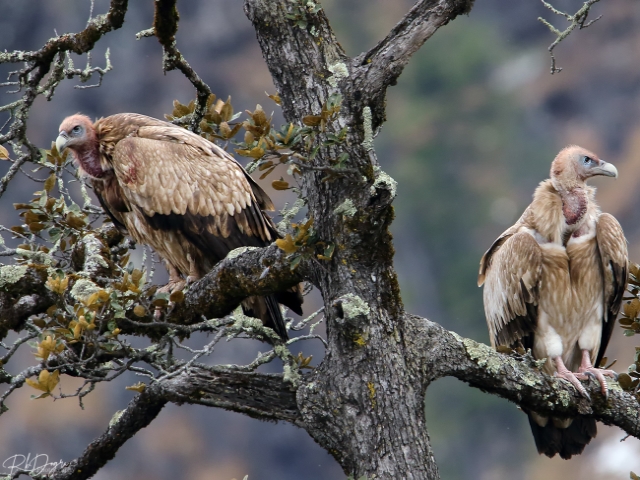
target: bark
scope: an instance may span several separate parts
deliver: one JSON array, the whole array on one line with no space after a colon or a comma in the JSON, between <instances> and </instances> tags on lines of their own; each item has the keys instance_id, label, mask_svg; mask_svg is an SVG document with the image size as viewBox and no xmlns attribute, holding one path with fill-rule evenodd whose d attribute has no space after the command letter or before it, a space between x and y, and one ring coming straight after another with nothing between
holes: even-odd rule
<instances>
[{"instance_id":1,"label":"bark","mask_svg":"<svg viewBox=\"0 0 640 480\"><path fill-rule=\"evenodd\" d=\"M343 101L338 118L326 128L335 133L344 127L349 128L345 145L321 148L311 164L315 167L328 167L341 152L349 153L348 167L359 171L357 176L342 176L328 182L318 169L305 169L302 183L314 226L321 240L335 242L336 250L333 260L323 268L315 267L311 277L324 298L328 335L328 346L324 361L299 387L297 396L300 409L309 434L334 456L348 474L373 478L437 478L438 474L425 423L423 405L426 383L414 355L407 349L406 338L407 327L393 262L393 248L388 228L393 216L391 202L395 194L394 182L375 169L377 161L371 146L372 125L366 112L384 112L384 92L413 52L441 25L468 10L469 2L420 2L391 33L389 42L410 47L396 48L397 64L390 75L385 74L387 60L384 55L373 55L374 65L359 65L347 58L334 36L323 11L306 14L307 29L301 28L285 16L292 13L292 2L283 1L245 0L245 10L254 27L266 61L281 99L286 120L297 124L305 115L318 115L331 94L341 94ZM375 88L373 95L363 95L363 88ZM345 211L342 204L354 207Z\"/></svg>"}]
</instances>

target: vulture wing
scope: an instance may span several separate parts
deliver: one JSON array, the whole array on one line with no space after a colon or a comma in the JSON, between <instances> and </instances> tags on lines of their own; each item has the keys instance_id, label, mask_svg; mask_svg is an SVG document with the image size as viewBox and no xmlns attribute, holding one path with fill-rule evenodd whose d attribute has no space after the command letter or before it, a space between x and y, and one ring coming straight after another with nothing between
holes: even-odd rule
<instances>
[{"instance_id":1,"label":"vulture wing","mask_svg":"<svg viewBox=\"0 0 640 480\"><path fill-rule=\"evenodd\" d=\"M278 237L273 222L262 210L274 210L273 203L236 160L218 146L189 131L165 122L138 115L130 115L125 119L137 122L139 126L134 132L114 142L110 159L117 184L128 210L133 211L154 229L167 232L178 231L203 254L198 259L202 272L208 271L233 249L245 246L266 246ZM245 313L262 319L283 337L287 335L277 302L284 304L300 315L302 299L298 286L266 297L251 297L244 302ZM104 198L103 205L113 207L113 199ZM113 218L119 220L119 214L107 208Z\"/></svg>"},{"instance_id":2,"label":"vulture wing","mask_svg":"<svg viewBox=\"0 0 640 480\"><path fill-rule=\"evenodd\" d=\"M526 232L517 232L520 226L516 224L500 236L482 258L478 284L485 284L483 293L485 310L492 346L504 345L513 346L522 341L525 348L532 348L532 336L537 320L538 288L541 275L542 250L532 235Z\"/></svg>"},{"instance_id":3,"label":"vulture wing","mask_svg":"<svg viewBox=\"0 0 640 480\"><path fill-rule=\"evenodd\" d=\"M248 175L236 161L220 148L183 129L169 125L139 127L136 136L125 137L116 144L112 156L112 164L123 193L131 205L140 209L154 227L162 229L178 228L195 244L203 250L216 252L219 261L233 248L250 245L262 246L271 242L277 235L270 219L263 214L260 207L273 208L273 204L258 185L249 181Z\"/></svg>"},{"instance_id":4,"label":"vulture wing","mask_svg":"<svg viewBox=\"0 0 640 480\"><path fill-rule=\"evenodd\" d=\"M604 285L604 305L605 309L601 341L599 350L595 365L598 366L603 357L612 333L626 287L628 275L628 257L627 246L623 231L617 220L610 214L604 213L599 216L596 229L596 235L602 266Z\"/></svg>"}]
</instances>

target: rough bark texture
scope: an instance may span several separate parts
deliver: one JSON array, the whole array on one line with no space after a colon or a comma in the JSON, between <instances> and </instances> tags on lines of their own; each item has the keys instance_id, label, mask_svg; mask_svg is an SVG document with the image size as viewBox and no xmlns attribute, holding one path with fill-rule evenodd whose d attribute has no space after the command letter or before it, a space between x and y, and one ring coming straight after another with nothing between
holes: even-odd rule
<instances>
[{"instance_id":1,"label":"rough bark texture","mask_svg":"<svg viewBox=\"0 0 640 480\"><path fill-rule=\"evenodd\" d=\"M246 0L245 10L253 25L282 103L285 120L296 123L305 115L318 114L331 94L340 94L344 100L337 120L328 126L329 131L338 132L343 126L348 128L347 141L339 148L349 154L348 167L358 169L358 176L343 176L328 182L315 169L305 172L303 183L310 215L320 239L337 243L334 259L324 268L317 268L311 276L323 295L328 329L328 347L324 361L298 389L298 402L308 432L337 459L347 473L370 478L434 478L438 475L424 419L423 404L426 383L413 354L407 351L405 318L393 264L393 248L388 228L393 216L394 184L381 180L374 153L366 141L372 125L365 125L365 108L383 112L384 92L413 52L426 40L433 16L438 18L432 30L468 9L468 2L420 2L430 13L415 14L415 20L403 20L392 34L398 43L415 45L398 51L398 64L391 75L381 74L367 82L368 94L363 95L361 78L371 71L386 70L386 57L376 58L374 66L357 66L347 58L334 37L323 11L307 15L308 29L302 29L285 17L292 3ZM330 158L337 158L339 152L330 147L319 150L313 166L330 166ZM348 201L355 208L346 215L335 210ZM411 28L417 23L423 25L421 34Z\"/></svg>"}]
</instances>

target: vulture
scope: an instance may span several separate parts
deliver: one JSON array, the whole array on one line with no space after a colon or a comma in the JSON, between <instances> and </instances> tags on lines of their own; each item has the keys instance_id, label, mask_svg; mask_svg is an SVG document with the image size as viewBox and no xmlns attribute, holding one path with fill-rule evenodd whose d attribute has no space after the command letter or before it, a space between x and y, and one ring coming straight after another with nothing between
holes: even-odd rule
<instances>
[{"instance_id":1,"label":"vulture","mask_svg":"<svg viewBox=\"0 0 640 480\"><path fill-rule=\"evenodd\" d=\"M536 359L546 359L542 371L570 382L584 397L590 397L580 380L594 378L600 383L603 396L609 393L605 376L617 378L615 372L598 368L610 338L626 286L628 266L627 244L620 224L612 215L601 212L595 200L595 188L585 184L589 178L598 175L617 177L617 169L586 149L570 145L559 152L551 166L550 178L541 182L533 194L533 200L516 223L497 238L483 256L480 263L478 286L484 285L483 296L485 312L492 346L530 349ZM538 452L551 457L558 453L563 460L579 454L596 434L596 423L593 418L581 416L572 419L548 418L534 412L527 412Z\"/></svg>"},{"instance_id":2,"label":"vulture","mask_svg":"<svg viewBox=\"0 0 640 480\"><path fill-rule=\"evenodd\" d=\"M232 250L242 246L264 247L279 237L274 224L264 210L275 210L272 201L236 160L221 148L198 135L173 124L136 113L122 113L99 119L94 124L87 116L78 114L64 118L55 145L61 154L66 148L71 152L81 173L89 178L100 203L115 225L126 232L137 242L151 246L166 263L170 281L161 290L167 293L183 289L186 284L200 279ZM241 303L246 314L260 319L283 339L288 338L279 302L301 315L302 296L299 285L292 289L263 297L249 297Z\"/></svg>"}]
</instances>

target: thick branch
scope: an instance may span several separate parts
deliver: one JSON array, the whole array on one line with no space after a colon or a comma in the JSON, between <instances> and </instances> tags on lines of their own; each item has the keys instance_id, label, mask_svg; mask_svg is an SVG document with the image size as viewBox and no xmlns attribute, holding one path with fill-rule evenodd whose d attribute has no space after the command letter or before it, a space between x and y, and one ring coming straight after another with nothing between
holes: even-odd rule
<instances>
[{"instance_id":1,"label":"thick branch","mask_svg":"<svg viewBox=\"0 0 640 480\"><path fill-rule=\"evenodd\" d=\"M606 424L617 426L636 438L640 438L640 405L633 395L622 391L616 384L611 384L608 401L600 394L599 385L595 381L585 385L591 396L591 401L584 398L570 385L563 381L542 373L531 356L504 355L483 344L463 338L435 323L418 317L409 317L408 324L413 324L410 329L417 328L421 333L414 332L407 337L418 343L427 343L427 345L416 345L414 351L421 352L429 382L444 376L453 376L483 391L508 399L524 409L558 417L574 417L578 415L588 415Z\"/></svg>"},{"instance_id":2,"label":"thick branch","mask_svg":"<svg viewBox=\"0 0 640 480\"><path fill-rule=\"evenodd\" d=\"M223 260L205 277L191 286L186 293L184 302L177 305L166 315L165 322L187 325L200 322L203 315L208 318L220 318L230 313L246 298L253 295L267 295L292 287L304 279L304 261L295 271L291 271L290 264L283 251L274 244L269 247L247 251L236 257ZM43 313L56 302L56 296L45 287L47 272L45 268L31 266L26 268L15 282L0 285L0 339L5 337L9 330L21 330L24 323L30 316ZM136 322L153 321L151 316L141 318L128 311L128 317ZM121 328L127 333L127 325Z\"/></svg>"},{"instance_id":3,"label":"thick branch","mask_svg":"<svg viewBox=\"0 0 640 480\"><path fill-rule=\"evenodd\" d=\"M247 251L234 258L228 258L219 263L202 279L191 286L182 304L178 305L169 315L167 321L178 324L189 324L201 321L203 315L208 318L220 318L232 312L242 300L252 295L265 296L291 287L304 280L304 266L302 262L293 272L284 252L274 244L268 247Z\"/></svg>"},{"instance_id":4,"label":"thick branch","mask_svg":"<svg viewBox=\"0 0 640 480\"><path fill-rule=\"evenodd\" d=\"M283 420L304 427L296 401L296 394L291 384L284 381L282 375L258 373L254 372L236 372L225 370L213 371L201 369L192 369L186 373L168 381L164 386L166 398L175 403L188 403L223 408L227 410L243 413L262 420Z\"/></svg>"},{"instance_id":5,"label":"thick branch","mask_svg":"<svg viewBox=\"0 0 640 480\"><path fill-rule=\"evenodd\" d=\"M475 0L420 0L414 6L392 30L388 35L373 48L357 57L354 62L354 66L359 69L360 84L362 93L372 99L379 97L383 98L387 87L395 84L398 78L414 53L441 27L448 23L459 15L468 13L471 9Z\"/></svg>"},{"instance_id":6,"label":"thick branch","mask_svg":"<svg viewBox=\"0 0 640 480\"><path fill-rule=\"evenodd\" d=\"M45 478L49 480L79 480L92 477L106 462L113 458L120 447L154 419L168 401L179 404L188 403L217 407L246 414L264 420L284 420L303 427L296 401L295 393L290 384L285 382L282 375L257 373L235 372L223 369L216 372L199 368L194 368L174 378L169 378L146 387L144 391L133 399L124 411L116 415L105 432L99 438L92 442L78 459L64 464Z\"/></svg>"},{"instance_id":7,"label":"thick branch","mask_svg":"<svg viewBox=\"0 0 640 480\"><path fill-rule=\"evenodd\" d=\"M97 439L90 443L82 455L77 459L64 464L45 478L49 480L80 480L90 478L102 467L115 456L121 446L143 428L149 425L157 416L168 401L162 396L163 392L161 386L157 384L146 388L144 392L135 397L118 417L114 417L106 431Z\"/></svg>"}]
</instances>

